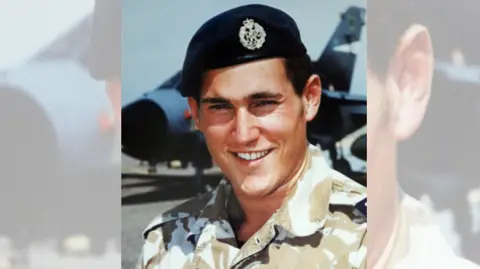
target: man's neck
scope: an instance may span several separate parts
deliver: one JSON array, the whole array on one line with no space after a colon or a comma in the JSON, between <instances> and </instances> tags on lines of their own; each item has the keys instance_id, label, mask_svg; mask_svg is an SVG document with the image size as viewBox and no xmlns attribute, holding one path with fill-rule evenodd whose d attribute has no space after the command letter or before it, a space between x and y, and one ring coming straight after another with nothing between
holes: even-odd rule
<instances>
[{"instance_id":1,"label":"man's neck","mask_svg":"<svg viewBox=\"0 0 480 269\"><path fill-rule=\"evenodd\" d=\"M386 248L396 232L395 230L395 224L397 221L400 208L399 186L397 180L396 166L392 165L391 167L384 167L384 172L381 177L385 180L388 180L389 183L384 186L382 196L375 195L375 197L370 197L371 211L372 211L369 217L369 229L371 232L368 237L368 247L369 245L368 257L369 263L373 265L371 268L376 268L375 265L385 259L391 253L386 253L385 247ZM392 162L393 164L397 162Z\"/></svg>"},{"instance_id":2,"label":"man's neck","mask_svg":"<svg viewBox=\"0 0 480 269\"><path fill-rule=\"evenodd\" d=\"M258 197L253 197L240 193L236 193L236 197L238 200L239 205L242 209L244 214L243 224L239 228L242 234L242 229L246 229L243 237L248 237L262 227L275 212L282 207L282 206L294 193L296 189L297 183L303 176L306 165L307 166L309 155L307 149L302 160L295 169L296 173L292 176L286 178L278 188L273 192L266 196ZM240 240L244 240L241 237Z\"/></svg>"}]
</instances>

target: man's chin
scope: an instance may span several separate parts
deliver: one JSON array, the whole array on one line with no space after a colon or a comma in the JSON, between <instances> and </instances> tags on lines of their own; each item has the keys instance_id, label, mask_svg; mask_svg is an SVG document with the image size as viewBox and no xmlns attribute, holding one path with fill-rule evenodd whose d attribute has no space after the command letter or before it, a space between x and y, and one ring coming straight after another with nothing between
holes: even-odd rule
<instances>
[{"instance_id":1,"label":"man's chin","mask_svg":"<svg viewBox=\"0 0 480 269\"><path fill-rule=\"evenodd\" d=\"M255 176L256 177L250 176L252 177L247 177L242 183L240 187L241 190L243 194L244 195L252 197L262 197L267 196L272 193L274 189L267 178L263 177Z\"/></svg>"}]
</instances>

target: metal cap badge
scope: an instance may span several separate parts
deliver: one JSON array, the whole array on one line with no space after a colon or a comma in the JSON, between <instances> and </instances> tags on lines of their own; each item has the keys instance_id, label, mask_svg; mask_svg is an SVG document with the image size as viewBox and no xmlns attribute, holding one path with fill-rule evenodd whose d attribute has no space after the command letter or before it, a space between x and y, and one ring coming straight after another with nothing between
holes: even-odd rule
<instances>
[{"instance_id":1,"label":"metal cap badge","mask_svg":"<svg viewBox=\"0 0 480 269\"><path fill-rule=\"evenodd\" d=\"M247 19L243 20L243 25L240 27L239 36L241 44L246 48L250 50L260 49L263 45L266 39L266 33L263 27L252 19Z\"/></svg>"}]
</instances>

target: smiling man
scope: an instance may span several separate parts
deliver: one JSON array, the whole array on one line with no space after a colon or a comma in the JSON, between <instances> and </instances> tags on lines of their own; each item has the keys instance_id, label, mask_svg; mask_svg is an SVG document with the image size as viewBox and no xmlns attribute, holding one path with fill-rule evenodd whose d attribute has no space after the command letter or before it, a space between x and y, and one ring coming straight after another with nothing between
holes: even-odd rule
<instances>
[{"instance_id":1,"label":"smiling man","mask_svg":"<svg viewBox=\"0 0 480 269\"><path fill-rule=\"evenodd\" d=\"M188 47L184 63L180 91L187 98L197 127L204 135L211 155L225 176L216 189L200 198L193 199L161 215L150 224L144 232L145 242L137 268L253 268L358 268L366 268L366 247L364 241L366 234L366 188L327 166L320 149L308 144L306 136L306 123L314 118L319 108L321 96L321 81L314 71L294 20L282 11L263 5L248 5L229 10L210 19L195 33Z\"/></svg>"}]
</instances>

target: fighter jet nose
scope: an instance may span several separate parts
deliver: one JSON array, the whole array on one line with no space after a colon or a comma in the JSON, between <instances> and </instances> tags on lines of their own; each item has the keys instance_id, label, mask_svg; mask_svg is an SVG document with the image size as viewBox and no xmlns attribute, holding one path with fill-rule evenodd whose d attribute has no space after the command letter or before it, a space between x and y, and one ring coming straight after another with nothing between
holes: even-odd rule
<instances>
[{"instance_id":1,"label":"fighter jet nose","mask_svg":"<svg viewBox=\"0 0 480 269\"><path fill-rule=\"evenodd\" d=\"M122 125L121 129L122 133L122 151L126 154L138 159L151 159L160 152L166 137L167 131L167 121L164 109L153 101L148 99L140 99L128 105L122 109Z\"/></svg>"},{"instance_id":2,"label":"fighter jet nose","mask_svg":"<svg viewBox=\"0 0 480 269\"><path fill-rule=\"evenodd\" d=\"M182 97L179 92L174 89L165 89L161 88L147 93L143 96L135 101L125 106L122 110L122 152L131 157L141 160L146 160L152 163L156 163L166 161L167 156L173 157L180 149L174 145L186 146L182 139L190 131L190 119L186 119L185 111L189 109L187 99Z\"/></svg>"},{"instance_id":3,"label":"fighter jet nose","mask_svg":"<svg viewBox=\"0 0 480 269\"><path fill-rule=\"evenodd\" d=\"M2 136L0 140L0 147L2 151L0 158L4 167L15 167L19 168L23 165L30 166L28 170L34 170L42 168L52 169L56 159L56 155L58 147L58 143L54 126L50 118L48 113L36 99L30 95L26 89L10 85L0 85L0 123L2 132Z\"/></svg>"}]
</instances>

